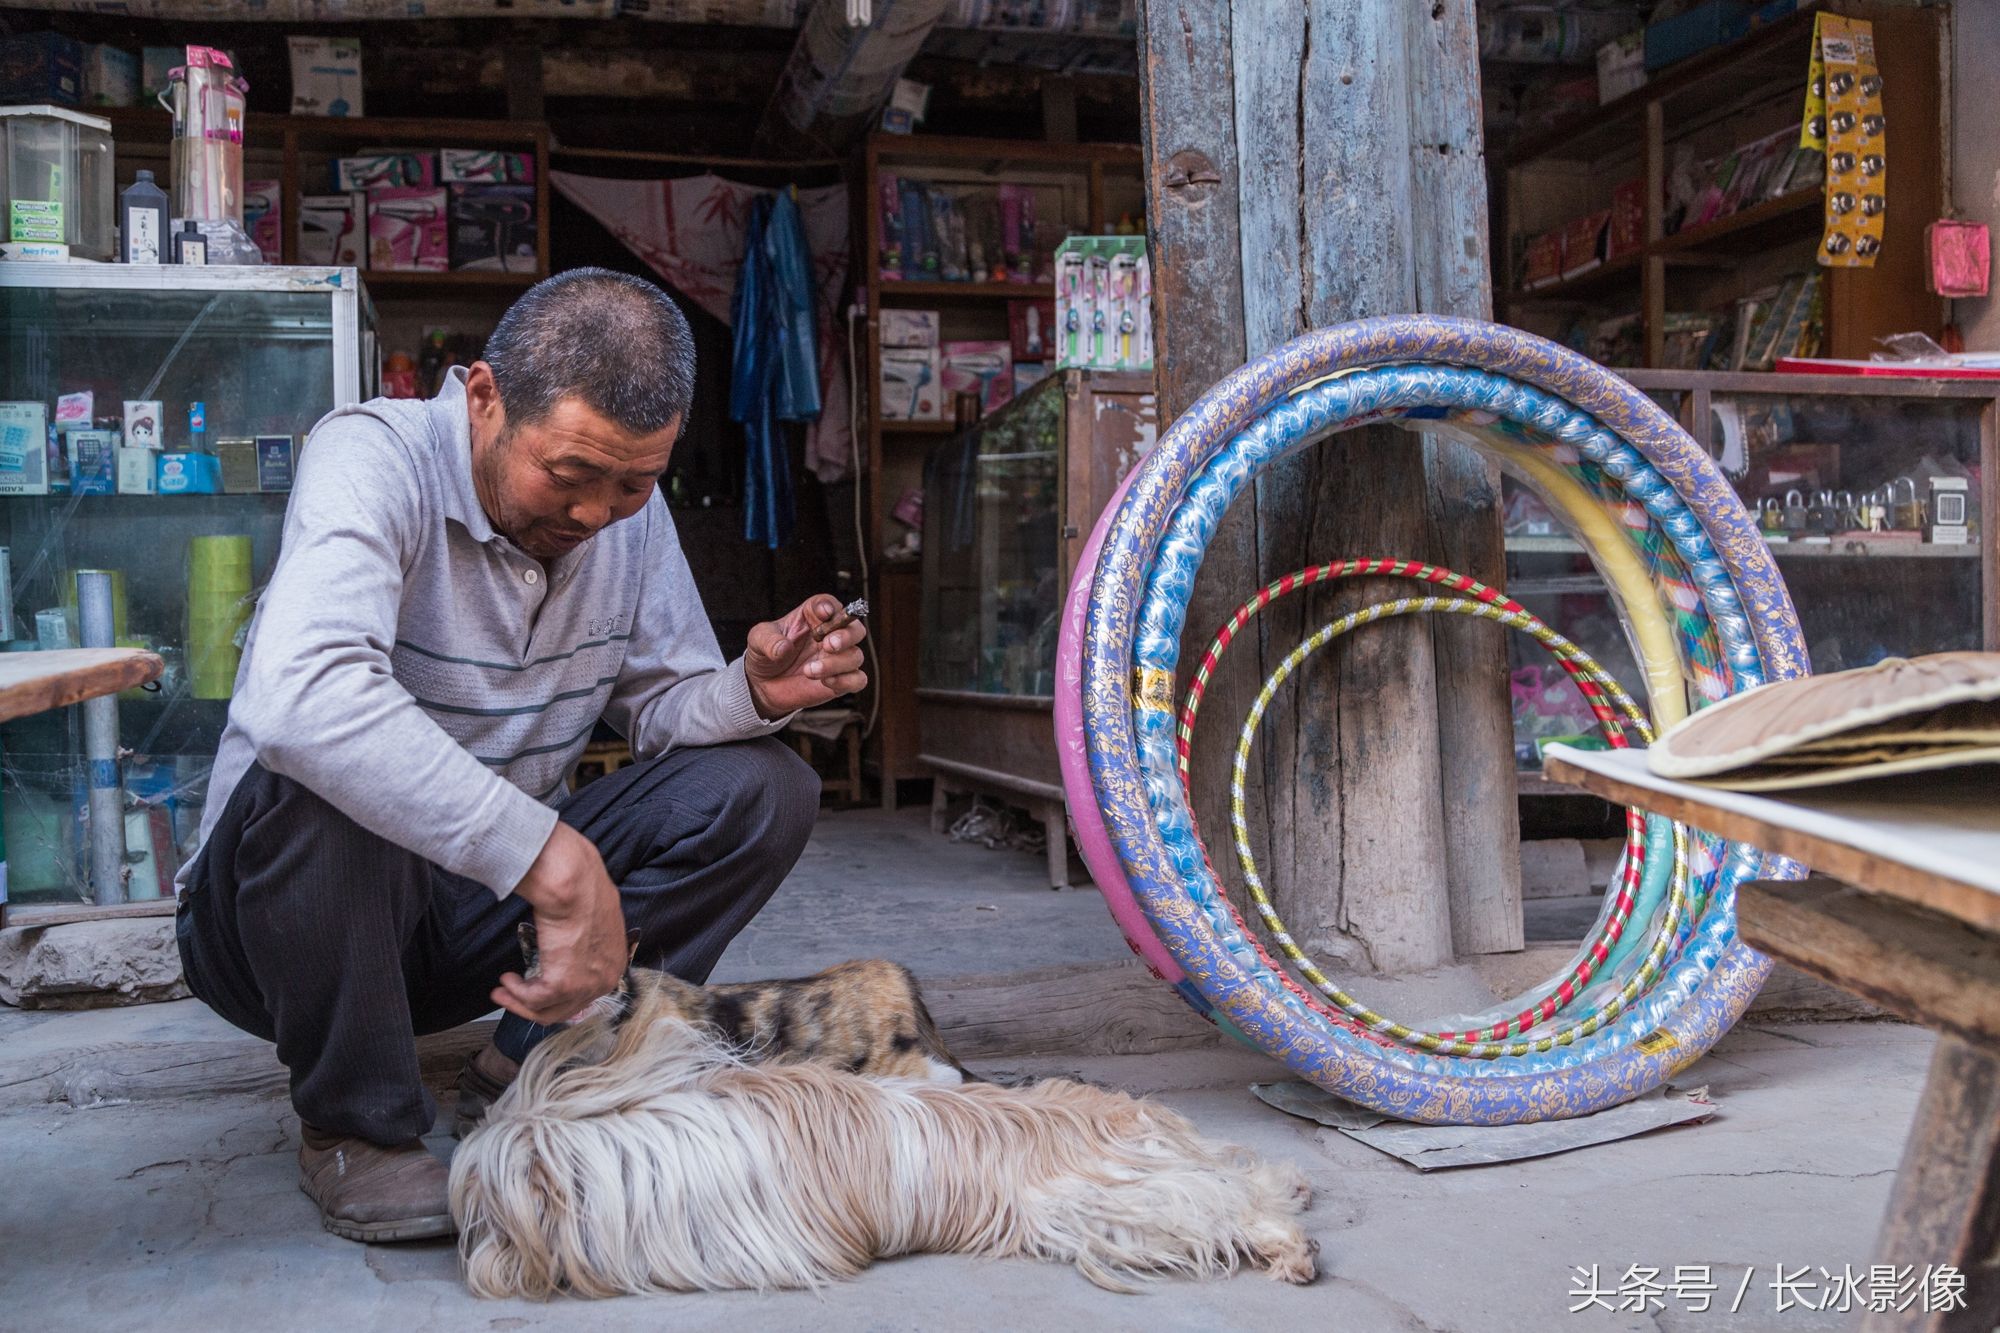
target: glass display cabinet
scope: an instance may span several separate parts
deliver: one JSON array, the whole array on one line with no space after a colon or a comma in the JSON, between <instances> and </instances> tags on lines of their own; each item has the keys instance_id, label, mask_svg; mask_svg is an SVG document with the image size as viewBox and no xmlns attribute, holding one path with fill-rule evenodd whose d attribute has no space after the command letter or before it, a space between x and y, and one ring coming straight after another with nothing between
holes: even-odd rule
<instances>
[{"instance_id":1,"label":"glass display cabinet","mask_svg":"<svg viewBox=\"0 0 2000 1333\"><path fill-rule=\"evenodd\" d=\"M1665 407L1715 459L1763 530L1796 604L1814 671L1827 672L1868 665L1887 657L2000 647L2000 545L1990 521L1999 498L2000 380L1629 370L1619 372ZM1577 546L1529 493L1509 482L1504 496L1509 591L1533 612L1582 645L1631 689L1643 683L1605 587ZM1538 741L1593 729L1580 697L1532 645L1510 635L1516 747L1525 791L1537 785Z\"/></svg>"},{"instance_id":2,"label":"glass display cabinet","mask_svg":"<svg viewBox=\"0 0 2000 1333\"><path fill-rule=\"evenodd\" d=\"M372 306L353 268L252 268L6 263L0 267L0 550L5 572L4 651L20 652L79 645L76 571L111 571L116 643L160 652L167 669L157 685L119 697L119 745L124 753L126 897L135 904L172 897L172 879L199 826L207 776L226 717L243 625L276 557L296 453L311 426L333 407L375 395L378 363ZM0 726L0 815L13 915L90 898L81 708L67 708ZM46 466L34 468L30 447L44 448Z\"/></svg>"},{"instance_id":3,"label":"glass display cabinet","mask_svg":"<svg viewBox=\"0 0 2000 1333\"><path fill-rule=\"evenodd\" d=\"M1061 610L1072 571L1098 515L1124 475L1156 442L1157 420L1152 375L1065 370L1043 380L1007 406L932 450L926 462L918 689L920 760L934 776L934 813L955 793L976 792L1024 806L1041 818L1048 835L1050 879L1055 888L1067 884L1066 832L1052 718L1055 662Z\"/></svg>"}]
</instances>

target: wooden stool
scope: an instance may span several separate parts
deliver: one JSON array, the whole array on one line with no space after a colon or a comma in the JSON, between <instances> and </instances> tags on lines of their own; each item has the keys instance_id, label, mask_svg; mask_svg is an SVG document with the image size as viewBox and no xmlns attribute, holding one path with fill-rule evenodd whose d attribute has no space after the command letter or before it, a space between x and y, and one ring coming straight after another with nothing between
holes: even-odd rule
<instances>
[{"instance_id":1,"label":"wooden stool","mask_svg":"<svg viewBox=\"0 0 2000 1333\"><path fill-rule=\"evenodd\" d=\"M863 798L861 763L863 713L852 709L825 708L802 711L787 724L787 730L800 757L816 768L812 743L816 737L838 745L845 742L845 779L822 777L822 798L835 797L844 802L859 803Z\"/></svg>"}]
</instances>

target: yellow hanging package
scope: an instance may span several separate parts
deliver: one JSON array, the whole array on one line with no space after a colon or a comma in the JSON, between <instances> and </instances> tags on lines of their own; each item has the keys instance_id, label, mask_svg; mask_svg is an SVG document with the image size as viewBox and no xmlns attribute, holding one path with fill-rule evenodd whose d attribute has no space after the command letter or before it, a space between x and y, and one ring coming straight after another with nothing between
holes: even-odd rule
<instances>
[{"instance_id":1,"label":"yellow hanging package","mask_svg":"<svg viewBox=\"0 0 2000 1333\"><path fill-rule=\"evenodd\" d=\"M1813 73L1810 78L1802 146L1823 145L1826 155L1823 236L1817 259L1825 266L1872 267L1881 250L1886 218L1886 127L1882 109L1882 80L1876 62L1870 22L1821 13L1816 20Z\"/></svg>"}]
</instances>

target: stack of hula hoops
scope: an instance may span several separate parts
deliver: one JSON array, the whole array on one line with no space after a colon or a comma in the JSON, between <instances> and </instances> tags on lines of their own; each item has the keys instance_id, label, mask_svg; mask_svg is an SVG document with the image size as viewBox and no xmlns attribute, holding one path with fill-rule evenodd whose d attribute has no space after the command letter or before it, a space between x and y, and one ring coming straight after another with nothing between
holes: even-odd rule
<instances>
[{"instance_id":1,"label":"stack of hula hoops","mask_svg":"<svg viewBox=\"0 0 2000 1333\"><path fill-rule=\"evenodd\" d=\"M1250 851L1243 787L1262 718L1288 677L1324 644L1387 617L1427 613L1487 618L1532 635L1581 689L1609 746L1641 745L1697 707L1809 668L1797 617L1763 538L1715 464L1656 403L1614 375L1562 347L1502 325L1410 315L1361 321L1304 335L1224 378L1179 418L1102 514L1073 579L1062 628L1055 714L1065 787L1080 848L1123 933L1151 968L1200 1013L1328 1091L1383 1113L1423 1123L1504 1124L1580 1115L1640 1096L1705 1053L1749 1006L1771 964L1736 938L1735 891L1747 879L1797 876L1796 866L1641 812L1628 812L1625 852L1589 939L1548 982L1490 1011L1415 1028L1376 1012L1322 973L1286 930ZM1644 707L1582 650L1497 590L1437 566L1371 555L1303 568L1254 593L1214 635L1177 710L1174 695L1189 599L1205 548L1227 508L1271 461L1347 428L1385 422L1470 443L1538 494L1584 546L1608 584L1646 677ZM1189 762L1205 687L1235 638L1268 604L1317 583L1351 577L1404 579L1410 594L1363 608L1317 630L1277 665L1237 734L1232 786L1234 861L1259 925L1228 894L1192 817Z\"/></svg>"}]
</instances>

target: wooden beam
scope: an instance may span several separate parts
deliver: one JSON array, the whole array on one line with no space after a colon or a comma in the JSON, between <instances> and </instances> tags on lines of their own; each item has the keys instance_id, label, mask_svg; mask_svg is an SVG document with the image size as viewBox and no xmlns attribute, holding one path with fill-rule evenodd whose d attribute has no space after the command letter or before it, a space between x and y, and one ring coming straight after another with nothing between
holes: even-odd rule
<instances>
[{"instance_id":1,"label":"wooden beam","mask_svg":"<svg viewBox=\"0 0 2000 1333\"><path fill-rule=\"evenodd\" d=\"M2000 1326L2000 1054L1948 1035L1940 1037L1899 1169L1877 1250L1877 1262L1925 1275L1939 1266L1953 1266L1965 1277L1965 1308L1949 1312L1913 1305L1903 1312L1870 1312L1861 1323L1864 1333L1923 1330L1939 1333L1980 1333Z\"/></svg>"},{"instance_id":2,"label":"wooden beam","mask_svg":"<svg viewBox=\"0 0 2000 1333\"><path fill-rule=\"evenodd\" d=\"M1771 881L1746 884L1738 892L1738 929L1747 943L1816 977L1872 1000L1902 1018L2000 1048L2000 936L1890 898L1873 894L1817 876L1803 881Z\"/></svg>"},{"instance_id":3,"label":"wooden beam","mask_svg":"<svg viewBox=\"0 0 2000 1333\"><path fill-rule=\"evenodd\" d=\"M158 679L163 669L163 660L156 654L129 648L80 648L54 651L0 655L0 721L6 721L134 688Z\"/></svg>"},{"instance_id":4,"label":"wooden beam","mask_svg":"<svg viewBox=\"0 0 2000 1333\"><path fill-rule=\"evenodd\" d=\"M1241 207L1250 201L1244 183L1257 168L1256 146L1245 148L1245 170L1239 171L1230 5L1143 0L1139 7L1140 95L1149 246L1153 269L1157 406L1161 435L1210 385L1244 362L1246 348ZM1255 505L1240 502L1225 515L1209 544L1189 607L1190 636L1207 632L1222 621L1258 578ZM1214 835L1230 827L1218 744L1197 744L1194 810L1200 826ZM1221 673L1208 686L1207 707L1215 718L1242 718L1258 686L1239 670ZM1251 808L1260 808L1261 780L1251 775ZM1182 687L1192 671L1195 653L1183 653ZM1245 642L1240 655L1255 658Z\"/></svg>"},{"instance_id":5,"label":"wooden beam","mask_svg":"<svg viewBox=\"0 0 2000 1333\"><path fill-rule=\"evenodd\" d=\"M503 53L503 76L505 85L508 119L520 121L540 121L545 119L545 85L541 51L537 46L509 45Z\"/></svg>"},{"instance_id":6,"label":"wooden beam","mask_svg":"<svg viewBox=\"0 0 2000 1333\"><path fill-rule=\"evenodd\" d=\"M1441 807L1453 949L1461 955L1514 951L1524 948L1517 797L1505 629L1469 617L1432 617L1440 766L1450 792ZM1471 0L1407 7L1413 72L1410 104L1413 218L1425 219L1413 251L1416 310L1491 319L1491 265L1476 18ZM1445 565L1495 587L1505 587L1506 566L1498 466L1462 443L1427 435L1422 453L1432 540Z\"/></svg>"},{"instance_id":7,"label":"wooden beam","mask_svg":"<svg viewBox=\"0 0 2000 1333\"><path fill-rule=\"evenodd\" d=\"M1051 75L1043 80L1040 88L1043 124L1043 137L1046 141L1061 143L1074 143L1078 141L1076 88L1074 79L1058 75Z\"/></svg>"}]
</instances>

